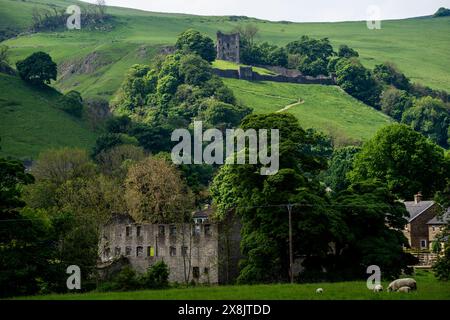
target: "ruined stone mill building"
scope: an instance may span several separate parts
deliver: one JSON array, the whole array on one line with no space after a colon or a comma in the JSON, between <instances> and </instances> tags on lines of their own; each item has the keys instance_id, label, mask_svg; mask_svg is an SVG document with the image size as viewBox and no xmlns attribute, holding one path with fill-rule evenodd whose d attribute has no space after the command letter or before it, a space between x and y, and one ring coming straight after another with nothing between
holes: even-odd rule
<instances>
[{"instance_id":1,"label":"ruined stone mill building","mask_svg":"<svg viewBox=\"0 0 450 320\"><path fill-rule=\"evenodd\" d=\"M238 33L228 34L224 34L218 30L217 35L217 60L224 60L233 62L240 63L240 34Z\"/></svg>"},{"instance_id":2,"label":"ruined stone mill building","mask_svg":"<svg viewBox=\"0 0 450 320\"><path fill-rule=\"evenodd\" d=\"M191 223L155 224L134 222L130 216L117 216L104 226L99 247L101 262L98 267L100 272L107 272L116 271L127 264L137 271L142 273L155 263L163 260L169 267L169 281L181 283L190 282L217 284L224 284L232 282L238 276L238 262L240 258L240 223L230 216L227 221L215 222L210 219L212 209L206 208L193 214ZM120 261L121 266L117 266Z\"/></svg>"}]
</instances>

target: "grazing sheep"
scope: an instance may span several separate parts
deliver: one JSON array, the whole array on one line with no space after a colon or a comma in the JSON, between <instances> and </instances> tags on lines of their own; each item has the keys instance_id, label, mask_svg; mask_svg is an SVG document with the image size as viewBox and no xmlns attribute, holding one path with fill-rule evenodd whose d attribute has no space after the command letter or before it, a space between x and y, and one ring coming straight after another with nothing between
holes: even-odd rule
<instances>
[{"instance_id":1,"label":"grazing sheep","mask_svg":"<svg viewBox=\"0 0 450 320\"><path fill-rule=\"evenodd\" d=\"M322 288L318 288L317 290L316 288L316 293L320 294L323 293L323 289Z\"/></svg>"},{"instance_id":2,"label":"grazing sheep","mask_svg":"<svg viewBox=\"0 0 450 320\"><path fill-rule=\"evenodd\" d=\"M379 284L377 286L376 284L373 290L375 292L382 292L383 290L383 286Z\"/></svg>"},{"instance_id":3,"label":"grazing sheep","mask_svg":"<svg viewBox=\"0 0 450 320\"><path fill-rule=\"evenodd\" d=\"M397 290L397 292L408 293L412 290L411 289L409 286L405 286L400 288Z\"/></svg>"},{"instance_id":4,"label":"grazing sheep","mask_svg":"<svg viewBox=\"0 0 450 320\"><path fill-rule=\"evenodd\" d=\"M415 280L411 278L402 278L404 279L399 279L395 280L389 284L388 289L388 291L397 291L399 288L404 287L408 287L412 290L416 290L417 289L417 285Z\"/></svg>"}]
</instances>

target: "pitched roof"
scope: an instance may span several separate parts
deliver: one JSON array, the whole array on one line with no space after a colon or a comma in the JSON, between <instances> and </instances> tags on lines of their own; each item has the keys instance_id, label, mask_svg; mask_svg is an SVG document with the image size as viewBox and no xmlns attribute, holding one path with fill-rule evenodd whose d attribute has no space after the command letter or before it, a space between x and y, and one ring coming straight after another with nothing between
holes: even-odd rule
<instances>
[{"instance_id":1,"label":"pitched roof","mask_svg":"<svg viewBox=\"0 0 450 320\"><path fill-rule=\"evenodd\" d=\"M409 214L409 217L408 222L411 222L413 220L422 213L424 212L435 204L435 202L433 201L421 201L417 203L414 201L405 201L404 203L407 210Z\"/></svg>"},{"instance_id":2,"label":"pitched roof","mask_svg":"<svg viewBox=\"0 0 450 320\"><path fill-rule=\"evenodd\" d=\"M441 225L445 224L450 223L450 208L448 208L446 213L441 216L435 216L434 218L427 222L427 224L432 225Z\"/></svg>"}]
</instances>

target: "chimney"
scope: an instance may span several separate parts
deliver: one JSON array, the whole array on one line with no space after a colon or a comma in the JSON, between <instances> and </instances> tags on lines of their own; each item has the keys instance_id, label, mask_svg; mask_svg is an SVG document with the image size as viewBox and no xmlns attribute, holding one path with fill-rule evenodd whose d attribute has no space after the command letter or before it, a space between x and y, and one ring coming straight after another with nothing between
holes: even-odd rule
<instances>
[{"instance_id":1,"label":"chimney","mask_svg":"<svg viewBox=\"0 0 450 320\"><path fill-rule=\"evenodd\" d=\"M415 204L419 204L417 203L421 202L422 198L422 193L420 191L415 195L414 196L414 200Z\"/></svg>"}]
</instances>

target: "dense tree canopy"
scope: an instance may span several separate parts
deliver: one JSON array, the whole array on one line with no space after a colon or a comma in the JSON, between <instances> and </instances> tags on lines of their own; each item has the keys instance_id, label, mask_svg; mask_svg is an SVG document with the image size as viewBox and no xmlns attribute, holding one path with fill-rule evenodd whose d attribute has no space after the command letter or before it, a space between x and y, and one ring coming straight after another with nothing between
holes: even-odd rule
<instances>
[{"instance_id":1,"label":"dense tree canopy","mask_svg":"<svg viewBox=\"0 0 450 320\"><path fill-rule=\"evenodd\" d=\"M192 29L188 29L178 36L176 43L176 48L183 51L196 54L200 56L205 60L211 62L215 60L216 55L216 51L214 43L212 39L207 36L203 35L199 32Z\"/></svg>"},{"instance_id":2,"label":"dense tree canopy","mask_svg":"<svg viewBox=\"0 0 450 320\"><path fill-rule=\"evenodd\" d=\"M381 110L386 114L398 121L401 121L403 113L412 106L413 100L411 96L405 91L397 89L393 87L390 87L383 91L381 98Z\"/></svg>"},{"instance_id":3,"label":"dense tree canopy","mask_svg":"<svg viewBox=\"0 0 450 320\"><path fill-rule=\"evenodd\" d=\"M24 80L37 85L48 84L52 80L56 80L57 74L57 65L47 53L43 52L35 52L29 56L25 59L17 62L16 65L18 71L21 78Z\"/></svg>"},{"instance_id":4,"label":"dense tree canopy","mask_svg":"<svg viewBox=\"0 0 450 320\"><path fill-rule=\"evenodd\" d=\"M449 173L449 163L445 159L443 150L423 136L407 126L399 124L393 124L379 130L377 134L363 146L361 152L357 154L354 164L354 168L350 175L350 179L354 182L369 179L377 179L386 185L389 190L399 197L406 200L412 199L415 194L420 191L427 197L432 197L436 191L443 189L445 185L445 180Z\"/></svg>"}]
</instances>

